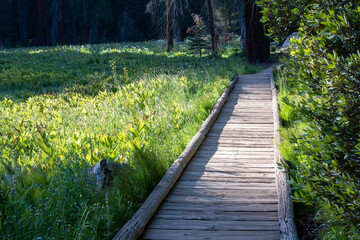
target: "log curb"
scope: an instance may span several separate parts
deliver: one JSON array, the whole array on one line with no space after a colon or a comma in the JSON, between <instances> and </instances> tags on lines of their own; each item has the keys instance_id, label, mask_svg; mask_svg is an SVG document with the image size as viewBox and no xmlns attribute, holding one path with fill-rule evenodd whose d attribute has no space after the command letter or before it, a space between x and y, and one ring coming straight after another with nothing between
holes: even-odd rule
<instances>
[{"instance_id":1,"label":"log curb","mask_svg":"<svg viewBox=\"0 0 360 240\"><path fill-rule=\"evenodd\" d=\"M292 202L290 197L291 191L288 182L289 177L287 172L284 168L279 166L283 160L278 146L281 141L281 138L279 130L281 125L277 100L277 91L274 80L273 70L271 67L270 77L272 96L273 105L274 121L274 156L275 166L276 184L278 199L278 216L280 228L280 240L298 240L298 237L296 227L294 220L294 215Z\"/></svg>"},{"instance_id":2,"label":"log curb","mask_svg":"<svg viewBox=\"0 0 360 240\"><path fill-rule=\"evenodd\" d=\"M152 192L133 216L120 230L112 240L134 240L141 236L146 226L166 196L170 191L181 175L184 169L202 143L205 137L210 130L225 103L226 102L240 75L235 75L230 84L218 100L213 109L196 134L188 144L184 151L181 154L174 162L164 176L159 182Z\"/></svg>"}]
</instances>

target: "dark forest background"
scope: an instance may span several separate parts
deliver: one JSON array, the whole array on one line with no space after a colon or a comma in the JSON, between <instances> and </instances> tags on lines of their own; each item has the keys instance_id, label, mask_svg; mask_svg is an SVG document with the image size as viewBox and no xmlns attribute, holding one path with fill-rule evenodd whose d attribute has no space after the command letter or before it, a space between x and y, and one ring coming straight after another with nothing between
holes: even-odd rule
<instances>
[{"instance_id":1,"label":"dark forest background","mask_svg":"<svg viewBox=\"0 0 360 240\"><path fill-rule=\"evenodd\" d=\"M0 0L0 47L39 46L51 46L66 44L81 44L111 42L143 41L164 38L166 35L165 31L166 27L165 0L152 1L148 0ZM187 36L186 29L194 24L191 13L199 14L205 18L207 13L204 0L190 0L188 1L178 1L175 18L174 37L175 41L181 41ZM215 21L217 33L226 32L232 32L239 33L237 1L229 0L216 0Z\"/></svg>"}]
</instances>

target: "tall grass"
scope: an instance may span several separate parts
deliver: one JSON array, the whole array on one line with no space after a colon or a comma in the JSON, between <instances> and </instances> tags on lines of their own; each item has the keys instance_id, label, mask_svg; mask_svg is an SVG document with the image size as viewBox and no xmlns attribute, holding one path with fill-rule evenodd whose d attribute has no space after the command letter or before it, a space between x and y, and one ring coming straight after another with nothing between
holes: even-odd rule
<instances>
[{"instance_id":1,"label":"tall grass","mask_svg":"<svg viewBox=\"0 0 360 240\"><path fill-rule=\"evenodd\" d=\"M172 53L166 53L164 44L156 42L138 44L120 44L85 46L66 46L51 48L30 48L0 51L0 159L3 163L0 167L0 233L3 239L110 239L132 215L146 198L170 165L182 151L207 116L234 74L255 72L258 68L247 64L242 58L231 53L229 45L225 50L226 57L191 57L186 54L185 46L179 45ZM86 168L105 158L116 163L127 163L128 167L114 180L113 185L101 191L96 190L95 181Z\"/></svg>"}]
</instances>

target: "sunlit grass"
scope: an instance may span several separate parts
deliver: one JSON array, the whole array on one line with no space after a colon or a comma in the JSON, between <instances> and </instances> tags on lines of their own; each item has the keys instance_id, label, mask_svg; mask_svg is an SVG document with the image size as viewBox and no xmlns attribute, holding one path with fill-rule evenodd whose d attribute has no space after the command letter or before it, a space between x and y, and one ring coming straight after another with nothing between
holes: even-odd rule
<instances>
[{"instance_id":1,"label":"sunlit grass","mask_svg":"<svg viewBox=\"0 0 360 240\"><path fill-rule=\"evenodd\" d=\"M53 48L29 48L0 51L0 159L3 163L0 167L0 234L5 239L110 239L132 215L144 200L173 161L178 157L205 119L221 94L235 74L256 72L258 67L249 65L240 57L231 53L231 46L226 46L226 57L189 57L185 51L187 46L178 45L173 52L167 53L162 42L110 44L87 46L61 46ZM130 170L122 173L106 191L97 191L93 180L85 169L104 158L117 163L127 162Z\"/></svg>"}]
</instances>

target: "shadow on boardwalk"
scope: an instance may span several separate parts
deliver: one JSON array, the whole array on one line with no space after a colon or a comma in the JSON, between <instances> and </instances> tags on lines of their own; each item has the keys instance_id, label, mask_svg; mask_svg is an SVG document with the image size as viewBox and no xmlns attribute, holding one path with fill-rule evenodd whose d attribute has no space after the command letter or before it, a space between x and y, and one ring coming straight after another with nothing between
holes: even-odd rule
<instances>
[{"instance_id":1,"label":"shadow on boardwalk","mask_svg":"<svg viewBox=\"0 0 360 240\"><path fill-rule=\"evenodd\" d=\"M204 141L188 165L168 196L164 201L142 235L142 239L258 239L280 239L277 211L277 196L275 183L273 138L274 130L272 103L269 74L260 73L240 77L221 112Z\"/></svg>"}]
</instances>

